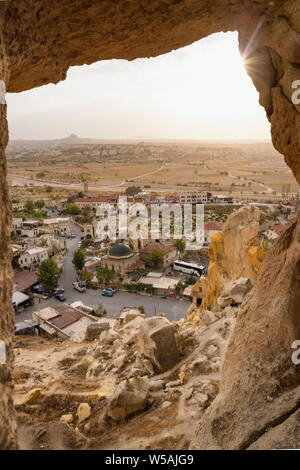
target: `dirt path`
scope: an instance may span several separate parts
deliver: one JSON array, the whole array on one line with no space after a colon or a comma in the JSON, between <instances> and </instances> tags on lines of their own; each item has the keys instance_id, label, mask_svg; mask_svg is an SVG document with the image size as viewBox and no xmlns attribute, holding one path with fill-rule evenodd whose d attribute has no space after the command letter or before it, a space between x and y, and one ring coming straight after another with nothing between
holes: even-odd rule
<instances>
[{"instance_id":1,"label":"dirt path","mask_svg":"<svg viewBox=\"0 0 300 470\"><path fill-rule=\"evenodd\" d=\"M21 185L25 185L29 183L35 186L39 186L50 185L50 186L63 188L67 187L77 189L81 189L83 185L82 183L67 183L69 182L61 183L55 181L34 179L19 176L18 174L9 173L9 177L13 178L14 182ZM116 185L89 185L90 190L98 190L102 189L105 190L109 190L120 187L123 187L128 182L125 178L122 182ZM160 172L160 171L166 167L166 163L159 168L153 171L139 175L130 179L130 181L134 181Z\"/></svg>"}]
</instances>

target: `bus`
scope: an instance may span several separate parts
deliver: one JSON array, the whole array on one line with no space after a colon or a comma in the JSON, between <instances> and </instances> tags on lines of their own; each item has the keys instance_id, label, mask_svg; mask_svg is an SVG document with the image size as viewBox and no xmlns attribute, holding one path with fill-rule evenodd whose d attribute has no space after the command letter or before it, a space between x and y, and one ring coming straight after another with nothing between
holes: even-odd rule
<instances>
[{"instance_id":1,"label":"bus","mask_svg":"<svg viewBox=\"0 0 300 470\"><path fill-rule=\"evenodd\" d=\"M179 271L186 274L193 275L200 277L200 276L205 274L205 267L201 265L194 264L185 262L180 260L176 260L175 262L174 260L173 266L174 270Z\"/></svg>"}]
</instances>

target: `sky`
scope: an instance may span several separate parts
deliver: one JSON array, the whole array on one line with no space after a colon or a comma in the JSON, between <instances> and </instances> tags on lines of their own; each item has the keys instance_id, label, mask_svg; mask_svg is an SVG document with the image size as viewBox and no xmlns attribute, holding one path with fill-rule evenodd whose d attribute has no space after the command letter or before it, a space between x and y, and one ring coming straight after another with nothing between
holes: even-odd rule
<instances>
[{"instance_id":1,"label":"sky","mask_svg":"<svg viewBox=\"0 0 300 470\"><path fill-rule=\"evenodd\" d=\"M8 113L10 139L50 139L63 138L73 133L84 138L113 139L181 139L204 140L270 140L270 127L263 108L258 104L258 94L246 72L238 50L237 33L218 33L188 46L154 58L141 58L130 62L123 60L101 61L88 66L74 67L70 68L66 80L55 85L51 84L21 93L7 95Z\"/></svg>"}]
</instances>

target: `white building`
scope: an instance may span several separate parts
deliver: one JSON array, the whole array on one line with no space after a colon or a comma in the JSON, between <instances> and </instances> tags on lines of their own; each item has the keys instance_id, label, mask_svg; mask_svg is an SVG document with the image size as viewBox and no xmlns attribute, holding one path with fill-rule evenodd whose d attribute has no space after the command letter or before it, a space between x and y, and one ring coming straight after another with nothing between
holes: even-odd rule
<instances>
[{"instance_id":1,"label":"white building","mask_svg":"<svg viewBox=\"0 0 300 470\"><path fill-rule=\"evenodd\" d=\"M68 216L64 218L54 218L44 219L43 221L42 230L46 233L52 233L50 234L69 236L71 233L69 220Z\"/></svg>"},{"instance_id":2,"label":"white building","mask_svg":"<svg viewBox=\"0 0 300 470\"><path fill-rule=\"evenodd\" d=\"M12 203L12 207L13 211L23 211L25 207L25 203L24 201L22 202L18 202Z\"/></svg>"},{"instance_id":3,"label":"white building","mask_svg":"<svg viewBox=\"0 0 300 470\"><path fill-rule=\"evenodd\" d=\"M21 218L13 218L12 226L12 230L15 234L16 233L22 229L23 225L23 219Z\"/></svg>"},{"instance_id":4,"label":"white building","mask_svg":"<svg viewBox=\"0 0 300 470\"><path fill-rule=\"evenodd\" d=\"M20 256L19 260L19 264L21 268L33 268L38 267L41 263L43 261L48 258L48 249L43 247L32 247L25 250Z\"/></svg>"},{"instance_id":5,"label":"white building","mask_svg":"<svg viewBox=\"0 0 300 470\"><path fill-rule=\"evenodd\" d=\"M212 201L213 199L213 194L207 191L199 191L197 192L193 192L181 193L179 197L179 200L180 204L204 204Z\"/></svg>"},{"instance_id":6,"label":"white building","mask_svg":"<svg viewBox=\"0 0 300 470\"><path fill-rule=\"evenodd\" d=\"M40 232L38 228L36 227L23 227L21 230L21 236L27 238L35 238L39 236Z\"/></svg>"}]
</instances>

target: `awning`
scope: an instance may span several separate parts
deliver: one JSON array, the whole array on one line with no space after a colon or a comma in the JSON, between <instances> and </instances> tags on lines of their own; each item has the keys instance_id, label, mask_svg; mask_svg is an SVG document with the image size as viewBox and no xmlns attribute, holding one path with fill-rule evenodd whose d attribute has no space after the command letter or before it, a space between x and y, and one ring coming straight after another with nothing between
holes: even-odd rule
<instances>
[{"instance_id":1,"label":"awning","mask_svg":"<svg viewBox=\"0 0 300 470\"><path fill-rule=\"evenodd\" d=\"M12 302L13 304L17 306L26 301L29 300L29 296L26 295L18 291L17 291L13 293Z\"/></svg>"}]
</instances>

